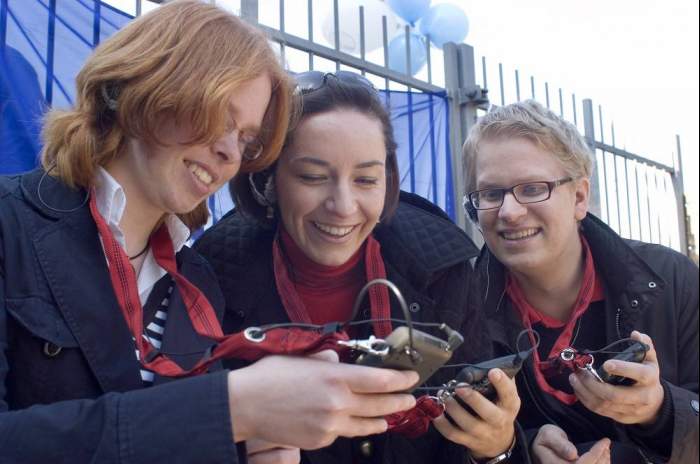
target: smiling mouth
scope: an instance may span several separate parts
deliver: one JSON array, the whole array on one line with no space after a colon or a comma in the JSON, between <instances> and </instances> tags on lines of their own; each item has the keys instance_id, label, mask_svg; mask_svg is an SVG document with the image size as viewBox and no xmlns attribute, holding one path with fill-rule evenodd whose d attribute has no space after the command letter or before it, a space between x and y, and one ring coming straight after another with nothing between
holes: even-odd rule
<instances>
[{"instance_id":1,"label":"smiling mouth","mask_svg":"<svg viewBox=\"0 0 700 464\"><path fill-rule=\"evenodd\" d=\"M193 174L197 179L207 186L211 185L214 179L212 175L206 170L197 164L185 161L187 167Z\"/></svg>"},{"instance_id":2,"label":"smiling mouth","mask_svg":"<svg viewBox=\"0 0 700 464\"><path fill-rule=\"evenodd\" d=\"M511 232L499 232L499 235L504 239L510 241L515 241L524 240L528 238L532 237L540 233L541 230L538 228L530 228Z\"/></svg>"},{"instance_id":3,"label":"smiling mouth","mask_svg":"<svg viewBox=\"0 0 700 464\"><path fill-rule=\"evenodd\" d=\"M344 237L348 235L354 230L356 226L332 226L313 221L311 222L317 229L326 234L330 235L334 237L340 238Z\"/></svg>"}]
</instances>

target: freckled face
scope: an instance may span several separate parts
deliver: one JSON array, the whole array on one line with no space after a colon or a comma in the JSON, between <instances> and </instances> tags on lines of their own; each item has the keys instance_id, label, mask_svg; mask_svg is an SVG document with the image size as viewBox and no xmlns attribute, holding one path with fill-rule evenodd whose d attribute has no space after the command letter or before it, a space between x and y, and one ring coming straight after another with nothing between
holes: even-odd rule
<instances>
[{"instance_id":1,"label":"freckled face","mask_svg":"<svg viewBox=\"0 0 700 464\"><path fill-rule=\"evenodd\" d=\"M510 270L530 275L556 272L558 266L570 259L577 259L574 255L578 249L578 222L587 214L589 185L588 179L579 179L554 188L549 199L541 203L519 204L511 193L506 193L501 208L478 211L478 219L487 245L497 258ZM524 138L505 138L485 141L480 144L476 161L476 189L495 188L506 188L525 182L552 181L568 177L561 162L553 154Z\"/></svg>"},{"instance_id":2,"label":"freckled face","mask_svg":"<svg viewBox=\"0 0 700 464\"><path fill-rule=\"evenodd\" d=\"M357 111L348 109L338 109L333 111L314 115L303 120L296 131L293 142L281 156L275 175L278 203L282 222L286 230L304 253L316 263L331 266L341 265L348 261L362 245L377 224L384 206L386 191L386 149L380 120Z\"/></svg>"}]
</instances>

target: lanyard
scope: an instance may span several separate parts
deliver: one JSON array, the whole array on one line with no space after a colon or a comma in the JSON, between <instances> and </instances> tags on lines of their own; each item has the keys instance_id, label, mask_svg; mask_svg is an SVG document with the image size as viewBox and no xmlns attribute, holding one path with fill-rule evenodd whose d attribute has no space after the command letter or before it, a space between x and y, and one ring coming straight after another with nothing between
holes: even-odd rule
<instances>
[{"instance_id":1,"label":"lanyard","mask_svg":"<svg viewBox=\"0 0 700 464\"><path fill-rule=\"evenodd\" d=\"M200 335L209 338L214 342L199 361L190 370L184 370L166 355L155 348L143 336L143 309L139 299L136 275L122 247L113 236L106 222L97 209L94 192L90 197L89 206L105 251L112 285L118 304L138 349L142 366L164 377L185 377L206 372L211 364L225 358L235 358L254 361L271 354L305 355L328 349L338 350L337 340L348 340L347 334L339 331L325 331L321 333L298 328L284 328L272 329L259 334L249 331L224 336L215 312L204 294L178 272L173 245L166 225L162 223L150 238L150 245L156 262L171 275L180 293L189 317L196 332Z\"/></svg>"}]
</instances>

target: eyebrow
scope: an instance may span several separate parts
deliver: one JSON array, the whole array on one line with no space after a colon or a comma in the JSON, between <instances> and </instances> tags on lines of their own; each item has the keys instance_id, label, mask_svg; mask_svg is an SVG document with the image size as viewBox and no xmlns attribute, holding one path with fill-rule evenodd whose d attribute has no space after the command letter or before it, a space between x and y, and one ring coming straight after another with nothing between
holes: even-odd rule
<instances>
[{"instance_id":1,"label":"eyebrow","mask_svg":"<svg viewBox=\"0 0 700 464\"><path fill-rule=\"evenodd\" d=\"M323 167L328 167L331 165L329 163L323 160L309 156L304 156L291 160L292 163L306 163L315 165ZM384 162L376 160L372 160L370 161L363 162L354 166L355 169L363 169L376 166L384 166Z\"/></svg>"}]
</instances>

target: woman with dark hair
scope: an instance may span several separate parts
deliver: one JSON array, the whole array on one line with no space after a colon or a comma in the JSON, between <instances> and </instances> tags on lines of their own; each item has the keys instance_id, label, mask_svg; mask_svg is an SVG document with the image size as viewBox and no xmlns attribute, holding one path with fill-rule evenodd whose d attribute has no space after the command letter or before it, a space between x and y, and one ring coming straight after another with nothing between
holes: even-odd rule
<instances>
[{"instance_id":1,"label":"woman with dark hair","mask_svg":"<svg viewBox=\"0 0 700 464\"><path fill-rule=\"evenodd\" d=\"M415 404L410 394L375 394L403 390L416 381L416 374L331 363L323 360L273 356L231 373L206 363L205 352L223 338L220 322L224 302L210 266L184 244L188 235L206 221L205 199L239 172L255 172L275 162L284 139L290 113L291 87L264 35L222 9L196 1L171 2L130 23L96 49L77 76L77 100L74 109L50 111L44 126L43 168L23 175L0 178L0 461L18 463L161 463L238 462L236 442L280 439L290 446L320 447L338 436L383 431L385 422L362 413L361 405L381 401L387 412L399 411ZM298 460L298 450L261 448L257 461ZM301 392L314 396L314 405L294 400Z\"/></svg>"},{"instance_id":2,"label":"woman with dark hair","mask_svg":"<svg viewBox=\"0 0 700 464\"><path fill-rule=\"evenodd\" d=\"M279 160L265 172L235 179L231 188L238 207L203 235L194 247L210 261L221 283L227 305L223 330L235 332L250 326L287 322L322 324L350 320L355 299L364 284L376 278L387 278L400 289L416 322L442 322L461 332L466 341L449 362L460 363L486 359L490 344L482 335L484 326L478 314L468 310L468 292L471 268L468 260L478 253L471 240L437 207L415 195L399 191L400 180L393 132L389 116L372 85L362 75L341 71L331 74L312 71L296 76L302 111L299 122L288 134ZM451 398L446 406L453 425L443 415L436 422L451 444L433 428L422 438L414 440L392 433L338 440L328 448L302 454L302 461L312 463L435 463L466 463L469 457L495 463L509 456L514 442L513 420L520 406L514 382L495 370L491 377L501 398L494 404L472 390L458 389L460 398L476 412L469 413ZM369 306L356 316L372 323L354 325L349 329L355 338L386 337L397 324L387 319L405 319L403 314L384 286L370 287ZM443 369L430 379L430 385L440 385L455 377L455 369ZM469 424L469 430L460 429L456 424Z\"/></svg>"}]
</instances>

